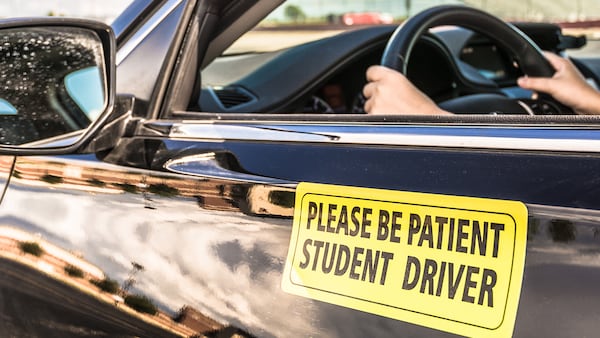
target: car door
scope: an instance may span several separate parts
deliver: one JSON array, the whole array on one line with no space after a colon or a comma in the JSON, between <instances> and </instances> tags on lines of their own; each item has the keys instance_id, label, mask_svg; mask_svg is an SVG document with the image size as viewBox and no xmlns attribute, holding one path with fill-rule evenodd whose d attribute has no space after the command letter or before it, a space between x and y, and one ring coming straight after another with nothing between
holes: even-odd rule
<instances>
[{"instance_id":1,"label":"car door","mask_svg":"<svg viewBox=\"0 0 600 338\"><path fill-rule=\"evenodd\" d=\"M283 282L291 275L285 267L297 263L293 245L304 206L296 197L309 195L330 196L316 202L355 200L363 217L367 209L396 203L448 210L460 205L463 212L503 212L506 200L527 208L512 230L519 229L520 257L522 266L511 291L512 312L503 312L517 336L583 336L595 334L597 311L598 184L600 164L597 128L564 119L560 125L550 126L525 119L508 123L498 118L481 118L470 123L450 118L446 123L335 117L220 115L185 111L156 97L169 96L181 83L170 83L159 96L152 85L133 86L134 79L121 80L119 88L136 90L132 121L113 146L88 154L47 157L18 157L0 209L3 267L2 294L9 305L2 308L4 331L20 335L45 336L49 331L77 335L100 332L110 335L166 336L170 335L313 336L434 336L467 335L483 325L457 310L463 305L482 311L489 310L492 291L477 292L462 278L448 320L425 313L415 316L406 314L431 307L441 295L451 298L440 277L443 257L460 257L449 264L476 266L458 252L458 236L451 250L447 241L440 245L414 222L400 221L402 232L412 228L414 242L432 246L438 253L436 272L424 256L408 253L422 264L420 279L389 279L389 299L396 290L413 290L419 303L370 305L376 298L359 299L353 292L382 282L385 258L375 273L359 268L355 279L347 269L337 277L315 265L316 247L299 246L299 264L312 264L322 291L314 294L309 287L284 291ZM145 43L122 55L121 73L142 58ZM339 245L353 246L362 234L375 236L383 228L372 225L372 230L335 238ZM131 303L121 304L129 295L155 306L156 312L150 316ZM44 251L39 257L23 249L23 243L36 243ZM144 73L155 83L169 82L160 71ZM497 295L493 304L507 304L510 298ZM162 107L167 113L139 115ZM488 226L489 244L492 248L494 228ZM392 225L384 238L394 243ZM158 53L159 70L168 55ZM116 290L98 287L112 282L117 284ZM344 232L337 221L336 236ZM406 266L416 272L416 261ZM174 40L184 38L170 30ZM186 12L177 5L172 13ZM459 271L445 282L456 281ZM356 222L367 227L364 217ZM500 241L497 250L509 244ZM410 207L403 212L418 214ZM81 275L68 272L79 268ZM490 287L492 279L482 280Z\"/></svg>"},{"instance_id":2,"label":"car door","mask_svg":"<svg viewBox=\"0 0 600 338\"><path fill-rule=\"evenodd\" d=\"M100 202L104 192L102 178L90 177L83 168L99 169L104 165L96 155L85 151L83 155L70 154L61 156L0 156L0 183L2 196L6 193L8 199L2 201L0 216L1 249L0 254L0 289L3 319L0 330L5 336L85 336L89 335L165 337L191 335L195 332L187 327L179 327L170 317L173 313L157 312L157 307L142 296L133 297L134 307L120 305L131 304L120 285L123 281L111 279L110 271L99 267L116 258L116 252L105 251L94 244L92 246L106 253L104 263L97 262L78 239L74 245L69 237L77 233L78 214L85 215L86 204ZM118 56L123 75L128 73L124 70L138 65L132 59L140 60L143 53L146 80L151 84L157 83L158 74L181 21L185 4L181 1L153 2L139 1L128 9L118 29L120 52ZM68 153L62 147L76 143L82 132L76 132L47 142L36 149L25 146L10 146L12 141L8 138L8 154L53 153ZM117 116L108 123L118 131L126 118L131 116L131 95L126 95L115 108ZM141 100L148 99L154 86L141 88L124 76L119 85L125 93L132 93ZM68 33L70 26L95 25L83 21L34 19L24 25L54 25ZM137 186L129 186L127 179L115 186L121 192L136 192ZM9 135L27 132L25 128L11 130L11 121L2 125L2 135L8 130ZM84 196L97 196L82 204L77 201L78 192L85 191ZM134 50L143 44L156 46L155 55L150 55L149 50ZM112 51L107 38L103 47L107 59L111 58ZM52 48L44 48L64 54L60 49L60 34ZM42 47L42 42L34 39L29 47ZM113 143L116 139L107 137L99 143ZM152 313L150 322L144 319L142 313ZM11 61L10 56L3 57L4 66ZM53 29L37 29L49 34ZM104 61L106 67L115 66ZM135 265L136 269L143 269L142 265ZM79 181L86 182L82 187ZM135 306L140 312L133 311Z\"/></svg>"},{"instance_id":3,"label":"car door","mask_svg":"<svg viewBox=\"0 0 600 338\"><path fill-rule=\"evenodd\" d=\"M409 125L398 123L347 123L289 122L200 121L191 119L181 123L149 122L140 131L146 144L154 144L155 153L146 156L153 168L177 174L180 178L201 180L214 189L202 190L196 197L200 213L211 213L217 228L233 226L226 213L216 213L211 210L235 211L244 218L235 220L234 230L214 235L207 228L201 238L215 238L211 260L226 265L236 282L221 284L224 293L242 293L243 304L269 324L250 332L258 334L291 335L324 333L337 336L392 335L402 332L414 335L433 336L440 333L399 321L388 320L353 309L333 305L281 292L282 267L287 258L292 214L293 196L298 182L310 182L349 187L364 187L397 191L427 193L431 202L449 195L522 202L527 207L526 257L515 329L515 336L567 334L566 330L583 334L593 329L593 303L595 283L593 264L598 233L596 222L598 189L593 182L598 182L597 131L592 129L552 128L541 126L516 127L508 125L467 126ZM277 317L290 315L285 309L301 309L302 316L294 321L295 327ZM577 285L575 294L564 290L565 285ZM139 137L130 147L140 149ZM546 319L561 316L560 324ZM256 295L262 301L245 303ZM236 285L246 279L243 289ZM472 207L476 209L481 201L475 201Z\"/></svg>"},{"instance_id":4,"label":"car door","mask_svg":"<svg viewBox=\"0 0 600 338\"><path fill-rule=\"evenodd\" d=\"M90 158L20 158L2 207L4 224L21 230L41 242L75 253L108 277L120 281L121 287L134 286L126 292L143 294L179 316L172 316L201 332L231 328L256 336L271 335L384 336L402 333L419 336L445 336L442 332L363 311L345 304L334 304L283 292L281 285L291 237L296 183L313 182L339 186L364 187L396 191L430 193L431 201L446 195L521 201L528 211L527 250L514 335L588 333L594 330L596 272L594 265L598 233L596 203L599 162L593 148L595 131L495 127L482 131L461 127L349 124L212 122L192 120L183 123L147 122L133 138L125 140L101 162ZM193 313L211 321L211 326L200 326L190 318ZM436 144L434 137L442 137L444 145ZM298 315L293 321L288 320L292 312Z\"/></svg>"}]
</instances>

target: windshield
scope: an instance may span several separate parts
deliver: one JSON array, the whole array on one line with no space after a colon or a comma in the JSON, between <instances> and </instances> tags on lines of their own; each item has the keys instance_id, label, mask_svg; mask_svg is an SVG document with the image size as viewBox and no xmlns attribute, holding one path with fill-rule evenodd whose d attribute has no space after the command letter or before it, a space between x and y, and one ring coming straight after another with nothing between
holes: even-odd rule
<instances>
[{"instance_id":1,"label":"windshield","mask_svg":"<svg viewBox=\"0 0 600 338\"><path fill-rule=\"evenodd\" d=\"M480 0L343 0L335 1L313 0L288 0L267 17L254 29L240 39L227 50L224 54L241 54L253 52L267 52L289 47L367 25L399 24L411 15L430 7L445 4L462 4L478 8L510 21L554 22L560 25L566 33L585 34L591 39L597 39L600 31L600 1L594 0L555 0L551 1L533 0L506 0L502 1Z\"/></svg>"}]
</instances>

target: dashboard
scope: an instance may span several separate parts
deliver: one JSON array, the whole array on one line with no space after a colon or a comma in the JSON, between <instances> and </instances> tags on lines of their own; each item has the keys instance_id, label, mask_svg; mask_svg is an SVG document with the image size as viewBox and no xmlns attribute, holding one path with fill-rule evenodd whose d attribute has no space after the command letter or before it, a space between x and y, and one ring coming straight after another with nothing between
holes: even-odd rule
<instances>
[{"instance_id":1,"label":"dashboard","mask_svg":"<svg viewBox=\"0 0 600 338\"><path fill-rule=\"evenodd\" d=\"M490 43L484 44L477 44L466 46L461 50L460 56L460 60L476 68L480 74L489 79L496 81L506 79L509 73L509 68L500 52L499 48L494 44Z\"/></svg>"},{"instance_id":2,"label":"dashboard","mask_svg":"<svg viewBox=\"0 0 600 338\"><path fill-rule=\"evenodd\" d=\"M361 113L362 105L360 94L365 83L365 71L371 65L379 64L384 49L396 26L375 26L344 33L276 52L221 57L203 71L202 78L204 84L196 110L224 113L245 113L338 114ZM408 78L422 91L440 105L451 100L455 106L446 109L478 112L471 105L455 104L456 99L475 94L495 95L515 99L528 99L532 93L516 87L516 80L522 73L510 55L490 39L466 29L455 27L445 27L431 31L423 36L413 49L408 61ZM561 30L556 25L519 24L519 28L531 35L541 47L547 50L561 51L560 39L553 40ZM594 67L585 66L592 61L574 60L585 75L598 82Z\"/></svg>"}]
</instances>

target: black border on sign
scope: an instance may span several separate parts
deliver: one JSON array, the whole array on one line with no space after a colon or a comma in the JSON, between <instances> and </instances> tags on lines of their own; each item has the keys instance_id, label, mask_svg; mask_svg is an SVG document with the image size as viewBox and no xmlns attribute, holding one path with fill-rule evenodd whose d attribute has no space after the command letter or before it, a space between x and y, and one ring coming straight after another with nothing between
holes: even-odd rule
<instances>
[{"instance_id":1,"label":"black border on sign","mask_svg":"<svg viewBox=\"0 0 600 338\"><path fill-rule=\"evenodd\" d=\"M429 314L392 305L372 301L365 299L318 288L294 283L291 277L298 247L298 242L301 220L302 222L302 207L305 197L310 195L359 200L365 201L380 202L415 206L430 207L453 210L490 213L488 214L506 215L512 219L515 228L513 242L512 258L510 268L510 274L507 292L510 296L510 292L512 285L512 278L514 265L517 229L517 223L513 216L507 213L491 212L482 210L454 208L432 205L411 203L365 198L360 198L345 196L332 195L321 193L314 193L306 192L301 198L297 234L292 233L295 238L296 245L293 252L294 252L291 263L290 273L287 277L292 285L299 287L311 289L343 297L378 305L423 315L448 321L489 330L496 330L501 327L505 320L508 298L505 300L501 323L496 328L490 328L478 325ZM479 198L477 197L471 197L425 193L417 193L419 194L463 198ZM484 198L484 199L493 201L495 199L490 199ZM344 305L332 303L336 305L342 306ZM507 201L505 200L495 200L498 201ZM396 191L399 192L404 192L406 191Z\"/></svg>"}]
</instances>

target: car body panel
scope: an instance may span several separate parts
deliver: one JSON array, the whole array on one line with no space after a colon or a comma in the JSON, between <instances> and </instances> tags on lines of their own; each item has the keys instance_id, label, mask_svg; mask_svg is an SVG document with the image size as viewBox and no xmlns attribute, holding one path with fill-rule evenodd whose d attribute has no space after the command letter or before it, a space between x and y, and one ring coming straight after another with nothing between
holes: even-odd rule
<instances>
[{"instance_id":1,"label":"car body panel","mask_svg":"<svg viewBox=\"0 0 600 338\"><path fill-rule=\"evenodd\" d=\"M319 116L234 115L194 111L184 112L164 110L171 120L155 119L167 91L173 87L174 47L183 45L191 1L162 1L154 11L140 10L148 17L120 26L117 91L128 104L116 104L118 122L107 126L83 153L54 156L0 156L0 191L5 192L0 204L0 331L15 336L86 336L93 335L158 337L202 335L206 336L283 337L310 336L343 337L454 336L442 331L284 292L281 285L291 237L297 183L303 182L516 201L524 203L528 211L528 235L520 301L514 331L516 337L596 336L597 332L600 273L598 261L600 234L600 132L596 121L553 119L553 125L518 121L503 123L483 119L402 121L386 118ZM158 307L157 315L142 314L121 303L131 294L142 295ZM105 292L93 282L108 278L117 282L117 291ZM44 250L39 256L24 251L22 244L35 243ZM79 268L83 277L67 272ZM128 101L123 94L133 94Z\"/></svg>"},{"instance_id":2,"label":"car body panel","mask_svg":"<svg viewBox=\"0 0 600 338\"><path fill-rule=\"evenodd\" d=\"M165 60L174 42L174 38L182 19L185 4L180 0L171 0L161 7L120 47L117 53L117 67L119 74L117 81L117 93L134 95L140 102L149 105L152 100L152 95L157 92L155 87L164 71Z\"/></svg>"},{"instance_id":3,"label":"car body panel","mask_svg":"<svg viewBox=\"0 0 600 338\"><path fill-rule=\"evenodd\" d=\"M231 326L256 336L396 336L400 333L417 336L444 336L448 334L410 324L284 293L280 285L290 237L294 185L280 186L218 178L187 167L192 174L170 173L163 169L167 160L209 153L228 153L238 161L228 169L235 172L241 167L247 174L296 182L303 181L516 200L526 203L529 213L529 232L523 286L514 336L548 335L588 335L595 331L598 272L596 265L598 233L597 189L594 184L598 179L600 161L588 153L541 153L537 151L474 151L470 148L435 150L404 146L322 145L290 141L283 145L267 141L229 140L218 142L202 139L175 140L156 137L135 137L123 143L102 161L90 155L18 158L12 183L0 208L0 218L4 227L41 235L42 239L69 252L78 252L88 262L113 278L126 281L133 260L146 268L136 277L135 290L146 294L172 314L185 305L192 307L224 327ZM300 316L290 323L290 308ZM314 162L315 158L325 158L329 161ZM48 175L62 178L53 181Z\"/></svg>"}]
</instances>

